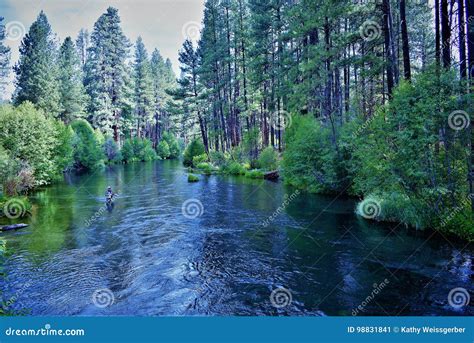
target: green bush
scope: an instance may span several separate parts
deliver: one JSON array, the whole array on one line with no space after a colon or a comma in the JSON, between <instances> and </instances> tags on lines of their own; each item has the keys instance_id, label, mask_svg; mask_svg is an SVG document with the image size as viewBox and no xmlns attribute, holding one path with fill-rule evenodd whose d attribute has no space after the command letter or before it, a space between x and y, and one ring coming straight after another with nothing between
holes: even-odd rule
<instances>
[{"instance_id":1,"label":"green bush","mask_svg":"<svg viewBox=\"0 0 474 343\"><path fill-rule=\"evenodd\" d=\"M188 182L191 183L197 182L199 181L199 177L195 175L191 174L188 174Z\"/></svg>"},{"instance_id":2,"label":"green bush","mask_svg":"<svg viewBox=\"0 0 474 343\"><path fill-rule=\"evenodd\" d=\"M74 167L79 170L94 170L103 166L103 162L104 154L98 142L94 131L91 126L86 120L78 119L71 124L71 126L74 131L73 145Z\"/></svg>"},{"instance_id":3,"label":"green bush","mask_svg":"<svg viewBox=\"0 0 474 343\"><path fill-rule=\"evenodd\" d=\"M203 155L194 156L193 159L193 165L195 166L203 162L207 162L209 159L207 155L205 154L201 154Z\"/></svg>"},{"instance_id":4,"label":"green bush","mask_svg":"<svg viewBox=\"0 0 474 343\"><path fill-rule=\"evenodd\" d=\"M214 169L211 164L204 162L200 162L202 163L197 164L196 168L202 172L203 174L210 175L214 170Z\"/></svg>"},{"instance_id":5,"label":"green bush","mask_svg":"<svg viewBox=\"0 0 474 343\"><path fill-rule=\"evenodd\" d=\"M121 161L122 159L121 153L116 143L112 137L107 137L103 145L104 153L109 163L112 163Z\"/></svg>"},{"instance_id":6,"label":"green bush","mask_svg":"<svg viewBox=\"0 0 474 343\"><path fill-rule=\"evenodd\" d=\"M217 151L211 151L209 154L209 161L214 165L220 167L227 163L227 159L225 154L223 152Z\"/></svg>"},{"instance_id":7,"label":"green bush","mask_svg":"<svg viewBox=\"0 0 474 343\"><path fill-rule=\"evenodd\" d=\"M270 146L266 148L261 152L257 162L258 167L261 169L271 171L269 170L274 170L278 168L278 156L277 152L273 149L274 148Z\"/></svg>"},{"instance_id":8,"label":"green bush","mask_svg":"<svg viewBox=\"0 0 474 343\"><path fill-rule=\"evenodd\" d=\"M233 161L222 167L222 172L226 174L233 175L245 175L246 171L246 170L240 163Z\"/></svg>"},{"instance_id":9,"label":"green bush","mask_svg":"<svg viewBox=\"0 0 474 343\"><path fill-rule=\"evenodd\" d=\"M153 149L151 141L147 139L135 138L127 139L123 144L121 152L122 158L125 163L129 163L141 161L151 161L157 159L157 155L154 149Z\"/></svg>"},{"instance_id":10,"label":"green bush","mask_svg":"<svg viewBox=\"0 0 474 343\"><path fill-rule=\"evenodd\" d=\"M164 132L162 138L168 145L169 149L169 156L166 158L175 159L180 157L181 151L180 145L178 141L175 136L167 132ZM161 155L160 156L163 158Z\"/></svg>"},{"instance_id":11,"label":"green bush","mask_svg":"<svg viewBox=\"0 0 474 343\"><path fill-rule=\"evenodd\" d=\"M161 140L157 147L157 155L162 159L166 159L170 157L170 148L167 142L163 139L164 140Z\"/></svg>"},{"instance_id":12,"label":"green bush","mask_svg":"<svg viewBox=\"0 0 474 343\"><path fill-rule=\"evenodd\" d=\"M64 125L61 121L55 121L55 127L57 143L54 150L54 164L56 167L56 178L60 178L63 176L63 172L67 171L72 168L74 159L73 158L74 151L72 141L73 143L74 133L73 129L69 126Z\"/></svg>"},{"instance_id":13,"label":"green bush","mask_svg":"<svg viewBox=\"0 0 474 343\"><path fill-rule=\"evenodd\" d=\"M263 179L264 177L264 172L263 172L259 170L250 170L245 173L245 175L247 178L256 179Z\"/></svg>"},{"instance_id":14,"label":"green bush","mask_svg":"<svg viewBox=\"0 0 474 343\"><path fill-rule=\"evenodd\" d=\"M57 178L59 173L56 163L64 156L55 156L55 153L61 153L58 147L61 143L58 139L57 125L54 120L46 117L41 110L37 110L30 102L25 102L16 108L9 105L4 105L0 106L0 143L8 153L12 159L26 164L33 170L36 186L46 184Z\"/></svg>"},{"instance_id":15,"label":"green bush","mask_svg":"<svg viewBox=\"0 0 474 343\"><path fill-rule=\"evenodd\" d=\"M285 182L298 188L305 189L311 192L322 193L332 192L341 188L337 170L338 170L337 157L335 149L331 141L331 131L327 128L321 126L313 117L307 116L293 116L293 125L287 129L285 136L286 142L286 148L283 158L282 165Z\"/></svg>"},{"instance_id":16,"label":"green bush","mask_svg":"<svg viewBox=\"0 0 474 343\"><path fill-rule=\"evenodd\" d=\"M184 154L183 160L183 164L186 166L193 166L193 157L205 154L205 148L202 142L198 139L194 139L186 148Z\"/></svg>"}]
</instances>

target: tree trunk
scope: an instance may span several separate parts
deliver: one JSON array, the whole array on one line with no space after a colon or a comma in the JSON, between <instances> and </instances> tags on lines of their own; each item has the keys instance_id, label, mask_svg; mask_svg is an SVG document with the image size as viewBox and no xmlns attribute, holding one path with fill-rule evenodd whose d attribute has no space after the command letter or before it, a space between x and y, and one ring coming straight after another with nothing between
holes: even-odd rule
<instances>
[{"instance_id":1,"label":"tree trunk","mask_svg":"<svg viewBox=\"0 0 474 343\"><path fill-rule=\"evenodd\" d=\"M439 68L440 65L441 53L441 49L440 40L441 42L440 33L440 10L439 1L441 0L435 0L435 57L436 63Z\"/></svg>"},{"instance_id":2,"label":"tree trunk","mask_svg":"<svg viewBox=\"0 0 474 343\"><path fill-rule=\"evenodd\" d=\"M403 56L404 76L406 80L410 80L411 78L410 56L409 51L409 43L407 26L406 15L406 7L405 0L400 0L400 18L401 24L402 42Z\"/></svg>"},{"instance_id":3,"label":"tree trunk","mask_svg":"<svg viewBox=\"0 0 474 343\"><path fill-rule=\"evenodd\" d=\"M390 11L389 0L383 0L383 26L385 42L386 67L387 81L387 90L389 97L391 97L394 85L394 78L392 60L393 62L392 55L391 43L390 26Z\"/></svg>"},{"instance_id":4,"label":"tree trunk","mask_svg":"<svg viewBox=\"0 0 474 343\"><path fill-rule=\"evenodd\" d=\"M448 0L441 0L441 22L442 48L442 52L443 68L449 69L451 64L450 45L451 30L448 11Z\"/></svg>"},{"instance_id":5,"label":"tree trunk","mask_svg":"<svg viewBox=\"0 0 474 343\"><path fill-rule=\"evenodd\" d=\"M461 79L465 80L467 76L467 71L466 48L465 26L464 11L464 0L458 0L458 17L459 39L459 49L460 71L460 75Z\"/></svg>"}]
</instances>

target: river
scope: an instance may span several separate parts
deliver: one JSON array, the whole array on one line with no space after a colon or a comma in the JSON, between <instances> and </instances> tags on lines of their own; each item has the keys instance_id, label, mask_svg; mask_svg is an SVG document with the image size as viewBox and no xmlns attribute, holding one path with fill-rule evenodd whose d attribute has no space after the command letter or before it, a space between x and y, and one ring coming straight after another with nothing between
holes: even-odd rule
<instances>
[{"instance_id":1,"label":"river","mask_svg":"<svg viewBox=\"0 0 474 343\"><path fill-rule=\"evenodd\" d=\"M4 299L13 299L10 309L36 315L312 315L474 315L473 306L451 307L448 301L448 293L455 288L472 289L474 275L473 248L429 232L417 232L399 225L375 223L356 216L354 212L355 199L307 194L277 183L240 177L201 176L198 183L188 184L186 171L177 160L159 162L113 166L96 173L69 177L63 182L40 190L33 195L34 208L26 229L0 234L7 243L7 254L4 266L6 277L0 281ZM104 206L104 194L108 184L119 193L112 208Z\"/></svg>"}]
</instances>

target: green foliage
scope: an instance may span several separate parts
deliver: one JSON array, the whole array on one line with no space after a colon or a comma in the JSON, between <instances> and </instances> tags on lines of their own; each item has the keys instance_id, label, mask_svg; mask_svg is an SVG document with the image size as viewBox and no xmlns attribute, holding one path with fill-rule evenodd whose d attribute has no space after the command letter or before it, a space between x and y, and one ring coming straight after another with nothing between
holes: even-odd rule
<instances>
[{"instance_id":1,"label":"green foliage","mask_svg":"<svg viewBox=\"0 0 474 343\"><path fill-rule=\"evenodd\" d=\"M335 191L339 186L336 169L336 154L330 142L330 131L322 126L311 117L293 116L293 125L287 131L285 137L287 144L282 163L283 171L285 182L299 188L306 189L311 192L323 193Z\"/></svg>"},{"instance_id":2,"label":"green foliage","mask_svg":"<svg viewBox=\"0 0 474 343\"><path fill-rule=\"evenodd\" d=\"M61 111L58 117L66 123L69 123L84 116L85 114L86 97L85 90L82 83L83 76L79 57L77 54L76 48L71 38L67 37L60 48L59 57L59 67L60 99Z\"/></svg>"},{"instance_id":3,"label":"green foliage","mask_svg":"<svg viewBox=\"0 0 474 343\"><path fill-rule=\"evenodd\" d=\"M256 179L263 179L264 177L264 172L259 170L250 170L245 173L245 175L247 178Z\"/></svg>"},{"instance_id":4,"label":"green foliage","mask_svg":"<svg viewBox=\"0 0 474 343\"><path fill-rule=\"evenodd\" d=\"M193 166L193 157L205 154L205 149L203 143L198 139L193 139L186 148L184 153L183 164L186 166Z\"/></svg>"},{"instance_id":5,"label":"green foliage","mask_svg":"<svg viewBox=\"0 0 474 343\"><path fill-rule=\"evenodd\" d=\"M0 106L0 143L8 152L10 158L17 161L24 166L27 166L33 170L35 181L35 186L47 184L58 177L63 167L69 163L69 150L67 140L68 139L66 129L58 124L52 119L46 118L42 111L36 109L30 102L26 102L16 108L8 105Z\"/></svg>"},{"instance_id":6,"label":"green foliage","mask_svg":"<svg viewBox=\"0 0 474 343\"><path fill-rule=\"evenodd\" d=\"M214 165L220 167L227 163L227 158L225 154L219 151L211 151L209 154L209 161Z\"/></svg>"},{"instance_id":7,"label":"green foliage","mask_svg":"<svg viewBox=\"0 0 474 343\"><path fill-rule=\"evenodd\" d=\"M6 38L6 33L5 26L3 22L4 18L0 16L0 94L4 94L5 87L8 83L8 79L10 71L10 48L4 45L4 42ZM3 99L0 97L0 101Z\"/></svg>"},{"instance_id":8,"label":"green foliage","mask_svg":"<svg viewBox=\"0 0 474 343\"><path fill-rule=\"evenodd\" d=\"M31 26L27 35L24 36L20 46L20 56L18 64L14 68L16 76L16 88L14 96L14 102L18 105L25 101L30 101L39 108L45 111L46 115L55 117L60 113L61 109L58 76L58 65L56 57L56 45L54 40L54 36L47 18L42 10L36 20Z\"/></svg>"},{"instance_id":9,"label":"green foliage","mask_svg":"<svg viewBox=\"0 0 474 343\"><path fill-rule=\"evenodd\" d=\"M73 163L73 153L74 153L72 144L74 136L74 132L71 127L65 125L59 121L54 121L57 143L54 150L54 164L56 167L57 172L56 175L61 178L63 172L67 171L72 167Z\"/></svg>"},{"instance_id":10,"label":"green foliage","mask_svg":"<svg viewBox=\"0 0 474 343\"><path fill-rule=\"evenodd\" d=\"M82 119L80 119L73 122L71 126L75 134L73 139L74 159L74 167L78 170L94 170L103 166L103 161L104 155L94 131L89 123Z\"/></svg>"},{"instance_id":11,"label":"green foliage","mask_svg":"<svg viewBox=\"0 0 474 343\"><path fill-rule=\"evenodd\" d=\"M103 145L104 154L107 159L109 163L114 162L118 162L122 160L122 156L120 151L116 143L112 137L107 137Z\"/></svg>"},{"instance_id":12,"label":"green foliage","mask_svg":"<svg viewBox=\"0 0 474 343\"><path fill-rule=\"evenodd\" d=\"M467 164L468 152L462 141L467 132L457 132L448 126L449 115L458 109L460 105L454 94L458 86L454 77L448 73L441 74L439 80L435 72L428 71L419 75L410 83L402 83L394 92L392 102L379 110L363 132L356 131L349 148L352 152L352 160L349 165L350 173L353 177L353 193L360 194L377 193L381 201L383 220L398 221L417 228L436 227L438 217L445 211L441 208L452 208L457 206L459 202L467 193L465 178L467 174ZM445 135L443 144L438 142L440 127L444 128Z\"/></svg>"},{"instance_id":13,"label":"green foliage","mask_svg":"<svg viewBox=\"0 0 474 343\"><path fill-rule=\"evenodd\" d=\"M169 158L171 154L170 152L170 148L167 142L163 139L164 140L161 140L157 147L157 154L161 159L165 159Z\"/></svg>"},{"instance_id":14,"label":"green foliage","mask_svg":"<svg viewBox=\"0 0 474 343\"><path fill-rule=\"evenodd\" d=\"M191 174L188 174L188 182L191 183L197 182L199 181L199 177L195 175Z\"/></svg>"},{"instance_id":15,"label":"green foliage","mask_svg":"<svg viewBox=\"0 0 474 343\"><path fill-rule=\"evenodd\" d=\"M261 169L268 170L274 170L278 168L278 155L276 151L271 147L267 147L261 152L257 162L258 167Z\"/></svg>"},{"instance_id":16,"label":"green foliage","mask_svg":"<svg viewBox=\"0 0 474 343\"><path fill-rule=\"evenodd\" d=\"M231 175L245 175L246 171L246 169L240 163L233 161L230 162L222 167L221 169L223 173Z\"/></svg>"},{"instance_id":17,"label":"green foliage","mask_svg":"<svg viewBox=\"0 0 474 343\"><path fill-rule=\"evenodd\" d=\"M125 141L121 151L122 157L124 162L128 163L142 161L151 161L157 159L157 155L155 151L152 147L152 143L147 139L134 138L132 139L128 139Z\"/></svg>"},{"instance_id":18,"label":"green foliage","mask_svg":"<svg viewBox=\"0 0 474 343\"><path fill-rule=\"evenodd\" d=\"M202 162L198 164L197 163L196 167L199 171L206 175L211 175L215 170L215 169L211 164L204 162Z\"/></svg>"},{"instance_id":19,"label":"green foliage","mask_svg":"<svg viewBox=\"0 0 474 343\"><path fill-rule=\"evenodd\" d=\"M178 141L175 136L167 132L164 132L162 136L162 140L166 142L168 144L169 150L169 154L168 158L173 159L179 158L179 157L181 153L181 149Z\"/></svg>"},{"instance_id":20,"label":"green foliage","mask_svg":"<svg viewBox=\"0 0 474 343\"><path fill-rule=\"evenodd\" d=\"M128 89L129 87L128 83L130 76L130 72L126 64L129 53L130 43L123 32L120 23L121 22L117 8L109 7L99 18L94 25L94 29L91 35L91 44L88 50L88 56L87 61L84 67L85 72L84 83L86 90L90 100L88 107L88 111L91 115L94 128L99 128L101 132L107 135L112 135L114 132L113 125L119 125L117 114L122 112L132 101L128 96L133 97L133 91Z\"/></svg>"},{"instance_id":21,"label":"green foliage","mask_svg":"<svg viewBox=\"0 0 474 343\"><path fill-rule=\"evenodd\" d=\"M207 162L209 159L207 155L205 154L201 154L203 155L194 156L193 159L193 165L195 166L203 162Z\"/></svg>"}]
</instances>

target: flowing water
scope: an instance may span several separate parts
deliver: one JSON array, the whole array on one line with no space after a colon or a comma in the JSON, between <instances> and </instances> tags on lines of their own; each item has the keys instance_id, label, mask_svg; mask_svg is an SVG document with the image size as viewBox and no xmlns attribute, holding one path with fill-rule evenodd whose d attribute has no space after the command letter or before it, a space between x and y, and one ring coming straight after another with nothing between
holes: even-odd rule
<instances>
[{"instance_id":1,"label":"flowing water","mask_svg":"<svg viewBox=\"0 0 474 343\"><path fill-rule=\"evenodd\" d=\"M0 234L7 243L7 253L3 268L6 275L0 282L3 298L11 310L36 315L364 315L474 315L473 306L451 307L447 297L451 290L460 287L471 292L474 276L473 249L431 233L408 230L401 226L375 223L355 216L355 200L333 196L320 196L300 193L279 183L224 176L201 176L201 182L189 184L185 170L177 160L112 167L93 174L68 177L66 181L36 192L32 199L34 206L29 228ZM109 184L119 193L112 208L104 205L104 193Z\"/></svg>"}]
</instances>

